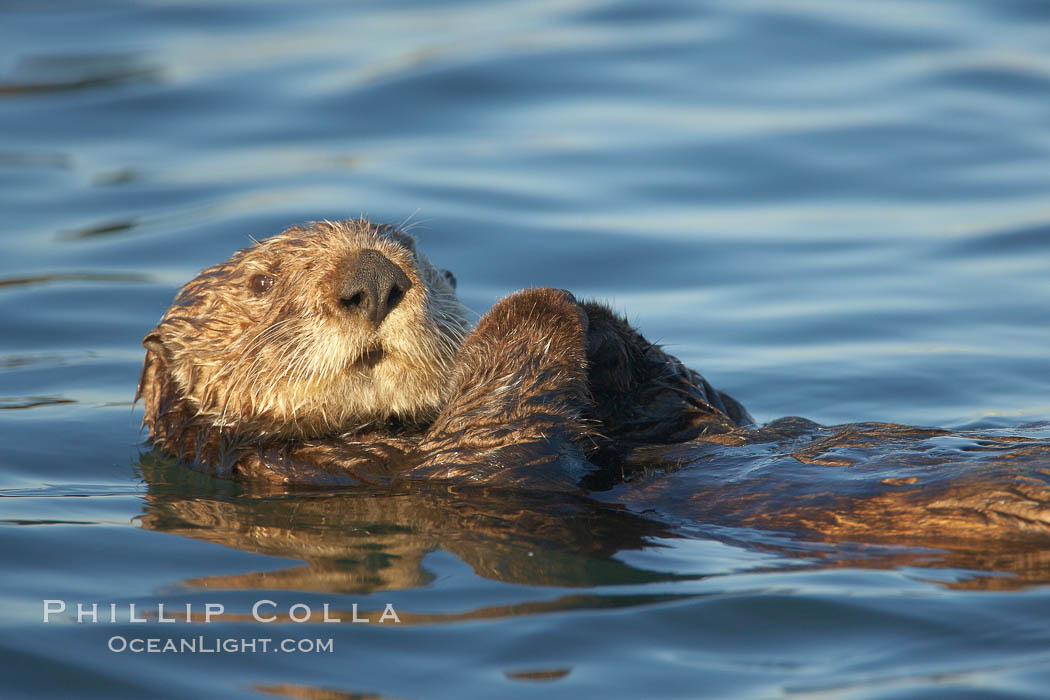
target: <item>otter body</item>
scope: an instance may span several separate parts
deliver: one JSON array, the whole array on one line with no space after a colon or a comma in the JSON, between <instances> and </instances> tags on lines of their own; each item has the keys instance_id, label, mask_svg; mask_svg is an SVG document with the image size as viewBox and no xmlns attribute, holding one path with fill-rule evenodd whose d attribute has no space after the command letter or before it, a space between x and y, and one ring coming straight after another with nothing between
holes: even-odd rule
<instances>
[{"instance_id":1,"label":"otter body","mask_svg":"<svg viewBox=\"0 0 1050 700\"><path fill-rule=\"evenodd\" d=\"M500 300L471 331L451 274L435 268L405 233L361 220L294 228L242 251L189 282L145 342L147 352L137 394L146 401L144 423L155 446L204 471L272 487L382 485L424 480L543 491L617 488L618 499L645 510L645 502L659 501L674 515L724 524L801 530L839 537L1042 535L1050 531L1049 444L1036 438L984 440L995 459L929 461L943 432L888 425L824 427L799 419L776 421L759 430L745 408L646 339L608 308L553 289L529 289Z\"/></svg>"},{"instance_id":2,"label":"otter body","mask_svg":"<svg viewBox=\"0 0 1050 700\"><path fill-rule=\"evenodd\" d=\"M529 289L499 302L469 334L466 311L456 296L454 276L433 266L404 232L364 221L316 223L269 238L206 270L182 288L157 327L143 341L147 351L139 387L151 442L182 460L218 475L288 485L379 483L396 478L456 479L476 483L567 489L601 469L592 460L612 462L622 446L686 440L705 432L723 432L752 421L743 408L639 335L604 306L578 303L568 291Z\"/></svg>"}]
</instances>

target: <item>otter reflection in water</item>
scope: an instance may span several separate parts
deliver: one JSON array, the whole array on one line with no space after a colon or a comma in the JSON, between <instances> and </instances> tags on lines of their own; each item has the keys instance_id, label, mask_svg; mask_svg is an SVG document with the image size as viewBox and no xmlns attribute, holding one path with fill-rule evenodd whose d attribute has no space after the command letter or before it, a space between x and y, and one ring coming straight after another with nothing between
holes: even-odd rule
<instances>
[{"instance_id":1,"label":"otter reflection in water","mask_svg":"<svg viewBox=\"0 0 1050 700\"><path fill-rule=\"evenodd\" d=\"M229 485L206 475L189 475L183 468L152 453L142 459L141 472L148 485L143 527L201 539L255 553L301 560L304 564L287 569L189 581L209 588L292 590L365 593L425 585L433 579L421 564L425 555L438 549L454 553L482 576L497 580L537 585L582 586L641 583L678 578L633 568L613 558L618 552L650 546L654 538L672 537L671 526L630 512L622 506L595 502L579 495L519 492L511 494L491 489L422 482L411 488L374 487L278 494Z\"/></svg>"},{"instance_id":2,"label":"otter reflection in water","mask_svg":"<svg viewBox=\"0 0 1050 700\"><path fill-rule=\"evenodd\" d=\"M410 237L391 228L354 220L293 229L238 253L185 285L160 323L143 341L148 350L139 386L151 439L160 450L215 475L238 478L258 490L326 486L357 486L417 490L425 483L483 485L518 493L505 506L514 509L525 494L560 493L575 496L594 490L636 508L701 522L799 532L813 538L897 542L1010 540L1030 551L1050 533L1050 441L1041 427L1009 434L959 434L889 425L823 427L800 419L785 419L757 429L745 408L643 337L607 308L552 289L525 290L498 302L469 334L452 275L433 266Z\"/></svg>"},{"instance_id":3,"label":"otter reflection in water","mask_svg":"<svg viewBox=\"0 0 1050 700\"><path fill-rule=\"evenodd\" d=\"M958 538L923 534L898 539L889 534L778 536L761 527L792 527L818 507L835 505L800 471L792 475L796 493L778 492L774 484L743 483L724 500L719 495L707 467L628 482L593 497L419 482L410 488L371 487L270 493L190 471L154 453L145 454L140 468L148 486L141 524L145 528L301 562L281 569L191 578L186 585L214 590L280 590L356 594L424 587L435 579L423 558L436 550L451 552L482 577L502 582L567 588L641 584L703 578L632 567L630 553L649 548L662 548L682 541L711 540L762 554L757 560L740 555L749 570L816 569L835 567L890 568L904 566L954 570L942 585L955 588L1006 589L1050 582L1050 549L1023 540ZM553 610L643 604L694 593L652 592L639 589L625 595L565 595L549 601L487 606L452 614L426 614L398 607L404 623L525 615ZM797 498L803 506L785 522L773 522L757 501ZM741 517L722 504L738 497L751 504L752 513ZM698 529L689 522L742 525ZM739 477L750 457L739 457L735 465ZM758 463L772 456L750 454ZM757 525L753 513L766 513Z\"/></svg>"}]
</instances>

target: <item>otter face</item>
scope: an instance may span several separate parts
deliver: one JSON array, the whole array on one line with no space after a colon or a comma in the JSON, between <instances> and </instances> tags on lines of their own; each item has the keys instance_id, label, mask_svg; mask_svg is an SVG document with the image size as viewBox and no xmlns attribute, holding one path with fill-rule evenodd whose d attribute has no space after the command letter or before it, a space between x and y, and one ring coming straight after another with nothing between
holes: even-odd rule
<instances>
[{"instance_id":1,"label":"otter face","mask_svg":"<svg viewBox=\"0 0 1050 700\"><path fill-rule=\"evenodd\" d=\"M368 423L395 418L411 422L432 419L440 406L454 356L468 329L466 310L455 295L455 278L433 266L415 247L415 239L392 228L359 221L313 223L307 228L293 228L234 254L228 261L207 269L181 289L156 329L147 335L142 344L162 359L180 395L210 424L261 436L309 438L343 432Z\"/></svg>"}]
</instances>

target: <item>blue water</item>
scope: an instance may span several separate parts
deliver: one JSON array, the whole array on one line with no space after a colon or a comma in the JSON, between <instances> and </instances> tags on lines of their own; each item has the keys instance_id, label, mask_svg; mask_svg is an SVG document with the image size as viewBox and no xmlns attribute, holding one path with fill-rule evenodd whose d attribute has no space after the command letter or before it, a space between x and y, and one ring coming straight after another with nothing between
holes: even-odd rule
<instances>
[{"instance_id":1,"label":"blue water","mask_svg":"<svg viewBox=\"0 0 1050 700\"><path fill-rule=\"evenodd\" d=\"M454 493L259 497L148 455L131 401L143 352L139 344L185 280L249 242L300 221L357 217L408 223L432 259L455 272L464 302L479 312L518 287L547 285L610 301L645 333L744 403L760 422L793 413L827 424L874 420L954 428L1013 429L1050 415L1050 6L1038 0L923 0L843 3L835 0L412 2L238 2L14 0L0 10L0 697L761 697L1044 696L1050 680L1050 549L1033 543L1008 562L944 561L928 552L902 563L786 555L763 538L803 550L810 545L776 533L729 536L705 522L660 522L616 505L568 505L547 530L498 500L464 505ZM137 653L109 651L111 637L199 637L332 639L333 653ZM289 606L378 613L393 604L401 624L289 623ZM129 623L127 605L194 609L194 623ZM119 605L119 622L74 623L75 602ZM268 598L285 618L267 625L250 619L252 603ZM42 623L44 599L66 600L71 610ZM207 602L224 604L225 615L205 625L199 618Z\"/></svg>"}]
</instances>

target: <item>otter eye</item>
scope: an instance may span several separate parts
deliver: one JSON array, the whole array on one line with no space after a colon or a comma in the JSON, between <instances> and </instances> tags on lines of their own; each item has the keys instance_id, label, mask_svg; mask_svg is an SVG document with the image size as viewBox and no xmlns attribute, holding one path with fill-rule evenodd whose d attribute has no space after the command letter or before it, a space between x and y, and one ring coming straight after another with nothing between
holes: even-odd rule
<instances>
[{"instance_id":1,"label":"otter eye","mask_svg":"<svg viewBox=\"0 0 1050 700\"><path fill-rule=\"evenodd\" d=\"M249 286L252 292L257 296L261 296L267 293L274 285L274 279L272 276L264 274L256 274L249 280Z\"/></svg>"},{"instance_id":2,"label":"otter eye","mask_svg":"<svg viewBox=\"0 0 1050 700\"><path fill-rule=\"evenodd\" d=\"M457 286L457 281L455 277L452 272L445 270L441 270L442 274L454 290Z\"/></svg>"}]
</instances>

